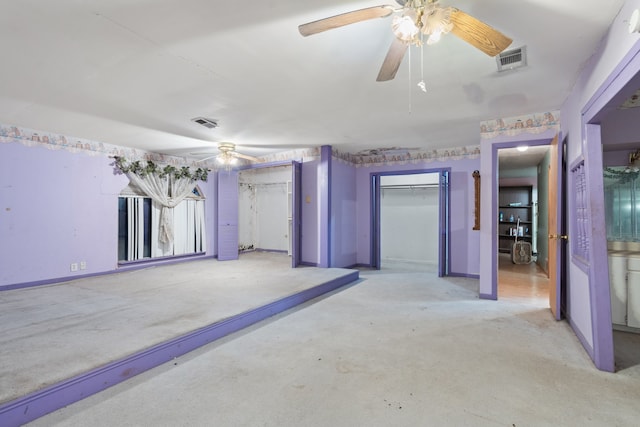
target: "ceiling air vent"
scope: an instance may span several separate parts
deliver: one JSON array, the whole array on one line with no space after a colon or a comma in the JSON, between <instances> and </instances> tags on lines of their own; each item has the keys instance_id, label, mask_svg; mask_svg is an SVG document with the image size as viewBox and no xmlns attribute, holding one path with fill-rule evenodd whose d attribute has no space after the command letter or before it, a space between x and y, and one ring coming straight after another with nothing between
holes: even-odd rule
<instances>
[{"instance_id":1,"label":"ceiling air vent","mask_svg":"<svg viewBox=\"0 0 640 427\"><path fill-rule=\"evenodd\" d=\"M504 51L497 56L496 57L498 71L501 72L523 67L527 65L526 50L526 45L518 48L506 51Z\"/></svg>"},{"instance_id":2,"label":"ceiling air vent","mask_svg":"<svg viewBox=\"0 0 640 427\"><path fill-rule=\"evenodd\" d=\"M214 128L218 127L218 122L215 120L202 117L197 117L190 120L210 129L214 129Z\"/></svg>"}]
</instances>

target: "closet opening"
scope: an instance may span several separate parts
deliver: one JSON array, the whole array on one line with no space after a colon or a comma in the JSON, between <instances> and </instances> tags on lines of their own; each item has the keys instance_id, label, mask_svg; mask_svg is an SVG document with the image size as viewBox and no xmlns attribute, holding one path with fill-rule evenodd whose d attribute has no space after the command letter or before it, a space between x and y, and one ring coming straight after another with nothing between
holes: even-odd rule
<instances>
[{"instance_id":1,"label":"closet opening","mask_svg":"<svg viewBox=\"0 0 640 427\"><path fill-rule=\"evenodd\" d=\"M240 170L238 177L239 208L238 235L238 248L240 252L253 251L264 251L285 253L291 257L293 250L292 240L293 226L293 200L292 165L279 166L266 168Z\"/></svg>"},{"instance_id":2,"label":"closet opening","mask_svg":"<svg viewBox=\"0 0 640 427\"><path fill-rule=\"evenodd\" d=\"M417 171L372 174L372 210L373 214L372 247L372 267L379 269L389 266L405 269L417 269L423 271L431 271L443 277L449 273L449 203L448 170Z\"/></svg>"}]
</instances>

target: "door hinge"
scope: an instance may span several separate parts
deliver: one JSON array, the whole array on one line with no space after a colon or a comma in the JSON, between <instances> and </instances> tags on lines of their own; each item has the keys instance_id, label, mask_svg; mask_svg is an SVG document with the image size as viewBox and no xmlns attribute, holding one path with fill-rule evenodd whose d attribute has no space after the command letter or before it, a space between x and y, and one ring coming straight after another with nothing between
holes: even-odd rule
<instances>
[{"instance_id":1,"label":"door hinge","mask_svg":"<svg viewBox=\"0 0 640 427\"><path fill-rule=\"evenodd\" d=\"M568 235L550 234L549 235L549 239L560 239L568 241Z\"/></svg>"}]
</instances>

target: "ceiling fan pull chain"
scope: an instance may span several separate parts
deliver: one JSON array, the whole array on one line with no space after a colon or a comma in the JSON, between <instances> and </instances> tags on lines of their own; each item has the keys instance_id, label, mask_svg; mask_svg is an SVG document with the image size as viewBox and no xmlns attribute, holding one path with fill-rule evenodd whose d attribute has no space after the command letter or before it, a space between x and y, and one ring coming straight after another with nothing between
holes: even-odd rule
<instances>
[{"instance_id":1,"label":"ceiling fan pull chain","mask_svg":"<svg viewBox=\"0 0 640 427\"><path fill-rule=\"evenodd\" d=\"M411 75L412 77L411 68L411 49L412 45L409 45L408 50L408 57L409 77L409 114L413 113L412 112L412 80Z\"/></svg>"},{"instance_id":2,"label":"ceiling fan pull chain","mask_svg":"<svg viewBox=\"0 0 640 427\"><path fill-rule=\"evenodd\" d=\"M424 42L423 44L424 33L421 32L421 42L420 47L421 51L421 81L417 84L423 92L427 93L426 92L426 85L424 81Z\"/></svg>"}]
</instances>

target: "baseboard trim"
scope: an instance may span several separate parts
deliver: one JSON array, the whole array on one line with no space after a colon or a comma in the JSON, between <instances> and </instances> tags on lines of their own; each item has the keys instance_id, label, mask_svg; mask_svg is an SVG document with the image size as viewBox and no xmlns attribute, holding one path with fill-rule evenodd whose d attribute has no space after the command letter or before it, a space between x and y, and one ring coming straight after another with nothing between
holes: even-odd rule
<instances>
[{"instance_id":1,"label":"baseboard trim","mask_svg":"<svg viewBox=\"0 0 640 427\"><path fill-rule=\"evenodd\" d=\"M217 256L202 254L187 255L172 257L167 257L160 259L127 262L120 264L117 269L99 272L54 278L8 285L0 286L0 292L4 291L29 288L33 287L50 285L75 280L114 274L147 268L155 266L169 265L186 262L217 258Z\"/></svg>"},{"instance_id":2,"label":"baseboard trim","mask_svg":"<svg viewBox=\"0 0 640 427\"><path fill-rule=\"evenodd\" d=\"M108 388L202 346L322 295L358 280L359 272L353 271L348 274L317 286L283 298L261 307L236 315L160 344L141 351L118 361L113 362L12 401L0 406L0 425L8 427L19 426Z\"/></svg>"},{"instance_id":3,"label":"baseboard trim","mask_svg":"<svg viewBox=\"0 0 640 427\"><path fill-rule=\"evenodd\" d=\"M595 354L594 349L589 343L583 334L571 318L567 317L568 322L575 334L587 353L594 363L595 365Z\"/></svg>"},{"instance_id":4,"label":"baseboard trim","mask_svg":"<svg viewBox=\"0 0 640 427\"><path fill-rule=\"evenodd\" d=\"M299 265L302 266L314 267L318 267L318 263L309 262L303 261L301 261Z\"/></svg>"},{"instance_id":5,"label":"baseboard trim","mask_svg":"<svg viewBox=\"0 0 640 427\"><path fill-rule=\"evenodd\" d=\"M477 274L473 274L461 273L450 272L447 276L452 277L468 278L475 279L479 279L481 275Z\"/></svg>"}]
</instances>

